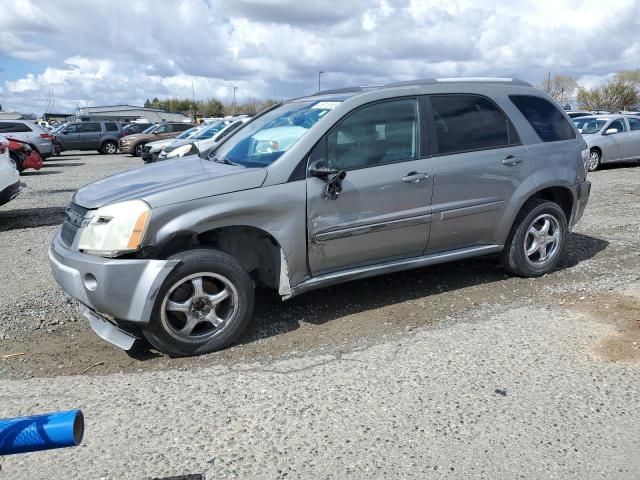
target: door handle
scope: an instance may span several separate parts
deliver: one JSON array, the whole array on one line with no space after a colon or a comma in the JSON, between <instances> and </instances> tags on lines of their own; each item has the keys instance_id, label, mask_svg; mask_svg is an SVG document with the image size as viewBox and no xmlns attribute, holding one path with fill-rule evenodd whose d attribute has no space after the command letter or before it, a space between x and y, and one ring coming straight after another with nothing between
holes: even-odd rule
<instances>
[{"instance_id":1,"label":"door handle","mask_svg":"<svg viewBox=\"0 0 640 480\"><path fill-rule=\"evenodd\" d=\"M508 166L514 166L523 162L523 158L512 155L508 155L507 157L502 160L502 164Z\"/></svg>"},{"instance_id":2,"label":"door handle","mask_svg":"<svg viewBox=\"0 0 640 480\"><path fill-rule=\"evenodd\" d=\"M402 177L402 181L406 183L418 183L421 181L429 178L429 175L425 173L419 173L414 171L407 174L406 176Z\"/></svg>"}]
</instances>

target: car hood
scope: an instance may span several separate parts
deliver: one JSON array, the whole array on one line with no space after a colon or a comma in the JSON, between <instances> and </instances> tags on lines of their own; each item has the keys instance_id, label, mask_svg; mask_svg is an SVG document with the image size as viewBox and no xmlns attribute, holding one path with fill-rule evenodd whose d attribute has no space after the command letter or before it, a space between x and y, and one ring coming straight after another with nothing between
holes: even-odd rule
<instances>
[{"instance_id":1,"label":"car hood","mask_svg":"<svg viewBox=\"0 0 640 480\"><path fill-rule=\"evenodd\" d=\"M170 146L172 150L180 146L187 144L196 143L197 145L197 140L193 139L178 139L180 140L175 140L171 142L170 142L165 146Z\"/></svg>"},{"instance_id":2,"label":"car hood","mask_svg":"<svg viewBox=\"0 0 640 480\"><path fill-rule=\"evenodd\" d=\"M179 159L156 163L117 174L87 185L78 190L73 201L83 207L91 209L122 201L140 199L145 201L153 208L196 199L260 187L266 178L266 168L247 168L213 162L194 157L187 160Z\"/></svg>"},{"instance_id":3,"label":"car hood","mask_svg":"<svg viewBox=\"0 0 640 480\"><path fill-rule=\"evenodd\" d=\"M156 137L152 134L146 134L139 133L135 134L127 135L121 138L122 141L135 142L141 140L150 139L148 138Z\"/></svg>"},{"instance_id":4,"label":"car hood","mask_svg":"<svg viewBox=\"0 0 640 480\"><path fill-rule=\"evenodd\" d=\"M172 138L167 139L157 140L155 141L146 143L146 147L147 146L153 147L151 148L155 150L161 149L170 144L174 142L176 142L176 140ZM180 141L182 140L177 140Z\"/></svg>"}]
</instances>

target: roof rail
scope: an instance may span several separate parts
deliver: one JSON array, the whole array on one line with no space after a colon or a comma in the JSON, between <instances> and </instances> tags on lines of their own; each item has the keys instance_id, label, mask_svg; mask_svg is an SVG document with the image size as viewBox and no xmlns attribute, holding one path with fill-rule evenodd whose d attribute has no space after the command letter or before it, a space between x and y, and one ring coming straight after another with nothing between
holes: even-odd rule
<instances>
[{"instance_id":1,"label":"roof rail","mask_svg":"<svg viewBox=\"0 0 640 480\"><path fill-rule=\"evenodd\" d=\"M333 89L322 90L314 93L308 96L315 96L331 94L350 93L367 91L368 90L379 88L382 86L380 85L372 85L370 86L356 86L348 87Z\"/></svg>"},{"instance_id":2,"label":"roof rail","mask_svg":"<svg viewBox=\"0 0 640 480\"><path fill-rule=\"evenodd\" d=\"M507 77L453 77L449 78L436 78L422 79L391 83L383 86L386 87L391 87L417 85L432 85L442 83L469 83L492 84L507 84L523 86L532 86L529 83L519 79Z\"/></svg>"}]
</instances>

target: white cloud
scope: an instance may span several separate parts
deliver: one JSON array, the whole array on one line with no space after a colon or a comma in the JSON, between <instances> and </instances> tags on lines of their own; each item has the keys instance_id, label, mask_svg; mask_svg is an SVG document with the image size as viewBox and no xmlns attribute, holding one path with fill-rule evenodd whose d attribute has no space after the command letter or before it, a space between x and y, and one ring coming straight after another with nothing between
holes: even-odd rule
<instances>
[{"instance_id":1,"label":"white cloud","mask_svg":"<svg viewBox=\"0 0 640 480\"><path fill-rule=\"evenodd\" d=\"M49 66L6 82L0 104L27 111L42 111L52 89L58 105L70 110L80 103L142 103L147 98L177 96L190 97L192 81L197 98L217 97L229 101L236 85L240 97L294 96L314 91L318 70L324 70L323 85L375 84L421 77L468 75L515 75L539 84L549 72L575 75L587 84L618 70L640 67L640 1L624 0L605 5L599 0L587 0L576 4L575 0L516 0L496 4L490 0L304 0L177 0L161 7L150 1L96 0L91 2L17 0L5 6L0 22L0 53L28 61L44 61Z\"/></svg>"}]
</instances>

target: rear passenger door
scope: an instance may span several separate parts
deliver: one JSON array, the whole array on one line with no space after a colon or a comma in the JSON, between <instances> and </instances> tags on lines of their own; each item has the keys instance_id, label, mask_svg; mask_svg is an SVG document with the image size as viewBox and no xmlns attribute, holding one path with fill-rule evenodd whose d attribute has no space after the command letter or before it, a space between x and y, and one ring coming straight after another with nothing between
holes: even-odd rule
<instances>
[{"instance_id":1,"label":"rear passenger door","mask_svg":"<svg viewBox=\"0 0 640 480\"><path fill-rule=\"evenodd\" d=\"M434 163L434 181L432 203L432 222L428 253L485 245L499 244L497 231L505 210L516 189L532 172L529 156L510 120L492 100L484 96L472 94L445 94L429 96L432 115L431 128L432 148Z\"/></svg>"},{"instance_id":2,"label":"rear passenger door","mask_svg":"<svg viewBox=\"0 0 640 480\"><path fill-rule=\"evenodd\" d=\"M86 122L79 124L81 125L79 139L79 144L78 148L83 149L99 149L102 132L101 125L99 122Z\"/></svg>"},{"instance_id":3,"label":"rear passenger door","mask_svg":"<svg viewBox=\"0 0 640 480\"><path fill-rule=\"evenodd\" d=\"M630 129L629 134L629 147L630 159L640 159L640 117L638 118L627 117Z\"/></svg>"}]
</instances>

